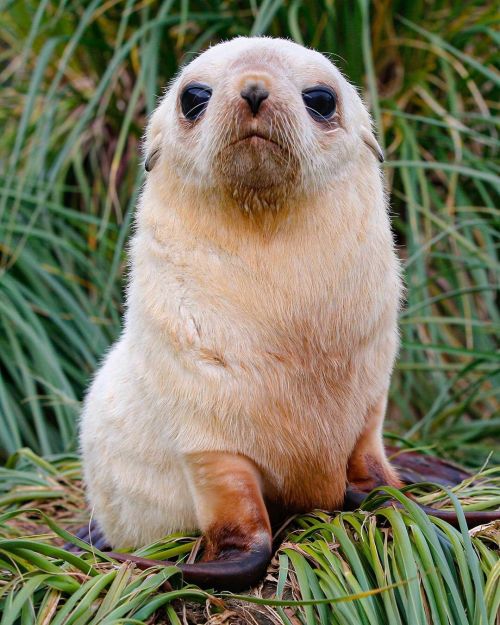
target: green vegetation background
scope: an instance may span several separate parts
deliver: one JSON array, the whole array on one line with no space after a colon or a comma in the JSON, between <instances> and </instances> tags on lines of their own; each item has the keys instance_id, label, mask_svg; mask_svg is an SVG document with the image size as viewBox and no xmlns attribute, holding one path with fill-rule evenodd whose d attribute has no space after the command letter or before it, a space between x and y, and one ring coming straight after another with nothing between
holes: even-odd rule
<instances>
[{"instance_id":1,"label":"green vegetation background","mask_svg":"<svg viewBox=\"0 0 500 625\"><path fill-rule=\"evenodd\" d=\"M387 430L404 445L427 449L474 467L500 465L499 364L498 339L500 324L497 305L499 218L499 16L494 2L407 0L269 0L244 2L124 0L2 0L0 4L0 449L3 460L24 445L51 459L49 463L25 451L1 471L2 509L22 521L7 533L7 550L17 558L15 568L30 574L5 578L11 603L30 582L33 590L25 593L40 623L78 590L72 583L39 581L39 587L29 577L57 566L80 568L53 551L34 557L49 539L31 543L28 562L24 545L12 546L8 539L22 536L28 514L18 508L28 501L60 518L55 499L76 518L82 502L76 457L76 426L82 394L103 353L120 332L126 264L126 245L143 176L140 148L141 134L164 86L182 64L211 43L240 34L286 36L327 53L353 83L359 86L374 116L386 155L385 169L394 230L405 273L407 296L401 319L402 348L392 383ZM352 613L346 607L342 622L398 622L437 622L493 622L500 601L499 564L480 540L474 543L446 528L457 554L446 556L451 571L458 557L463 585L454 599L469 612L439 607L442 589L434 587L436 602L424 614L415 602L420 587L392 591L393 600L364 599ZM395 568L394 577L366 573L366 584L359 576L366 562L353 566L357 579L336 588L340 594L412 577L427 569L428 562L415 556L417 527L431 546L436 526L410 514L391 517L391 536L400 531L407 552L400 552L370 525L363 530L354 514L347 529L324 529L327 518L312 517L302 522L308 536L341 543L341 565L318 547L315 562L342 577L354 556L349 543L361 551L380 548L381 561ZM287 587L289 567L302 572L291 579L300 597L331 595L305 565L304 549L280 554L277 597ZM111 584L121 598L132 573L122 567L92 592L88 605ZM300 622L333 622L332 606L297 611ZM183 555L193 544L175 536L161 554ZM285 608L275 609L272 622L295 622ZM499 506L500 490L478 493L492 498L489 506ZM5 625L21 617L27 604L20 602ZM435 560L443 569L442 588L450 588L443 560ZM464 490L461 501L472 502L475 492ZM150 600L163 577L148 587ZM473 594L486 587L488 601ZM167 607L170 622L175 622L175 611ZM71 622L88 622L77 614ZM91 571L84 583L97 580Z\"/></svg>"}]
</instances>

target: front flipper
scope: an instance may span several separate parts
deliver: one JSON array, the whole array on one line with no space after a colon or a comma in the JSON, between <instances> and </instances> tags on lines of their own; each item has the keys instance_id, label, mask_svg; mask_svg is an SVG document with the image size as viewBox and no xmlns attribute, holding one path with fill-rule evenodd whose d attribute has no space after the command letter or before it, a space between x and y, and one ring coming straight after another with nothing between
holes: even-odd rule
<instances>
[{"instance_id":1,"label":"front flipper","mask_svg":"<svg viewBox=\"0 0 500 625\"><path fill-rule=\"evenodd\" d=\"M262 578L272 555L272 537L268 513L263 499L259 473L254 463L244 456L222 452L202 452L185 457L187 473L191 485L200 527L205 536L205 548L203 562L178 565L183 574L184 580L202 587L238 591L248 588ZM154 560L125 553L107 552L107 555L119 561L131 561L142 569L157 565L170 566L175 562Z\"/></svg>"},{"instance_id":2,"label":"front flipper","mask_svg":"<svg viewBox=\"0 0 500 625\"><path fill-rule=\"evenodd\" d=\"M218 559L210 561L204 561L192 564L182 564L178 565L174 562L162 560L155 560L136 556L127 553L105 552L109 557L120 562L132 562L142 569L146 569L155 566L177 566L182 572L184 581L195 584L203 588L213 588L235 592L249 588L264 576L266 570L272 554L267 545L260 546L255 545L243 551L236 549L221 555Z\"/></svg>"},{"instance_id":3,"label":"front flipper","mask_svg":"<svg viewBox=\"0 0 500 625\"><path fill-rule=\"evenodd\" d=\"M199 522L205 537L205 554L202 563L181 566L185 579L202 586L217 587L232 590L240 590L250 586L263 576L272 554L272 536L269 518L262 494L260 474L252 461L241 455L222 452L204 452L187 456L186 464L193 491Z\"/></svg>"},{"instance_id":4,"label":"front flipper","mask_svg":"<svg viewBox=\"0 0 500 625\"><path fill-rule=\"evenodd\" d=\"M408 485L421 482L431 482L448 487L453 487L472 477L470 473L446 461L436 457L412 451L399 454L393 464L403 482ZM357 484L351 484L347 487L343 506L343 510L354 510L362 507L371 489L389 484L382 480L370 481L368 488L364 488ZM500 511L468 511L464 513L466 522L469 528L495 521L500 519ZM418 504L421 509L427 514L443 520L454 526L459 528L459 521L454 510L444 510ZM405 507L401 503L390 499L384 506L394 506L401 509ZM389 453L401 452L394 448L388 448Z\"/></svg>"},{"instance_id":5,"label":"front flipper","mask_svg":"<svg viewBox=\"0 0 500 625\"><path fill-rule=\"evenodd\" d=\"M386 450L389 455L394 455L395 457L392 463L396 469L402 481L406 484L410 484L427 481L450 487L455 486L465 480L471 478L471 474L463 469L453 464L438 457L414 451L408 450L403 451L394 447L388 447Z\"/></svg>"},{"instance_id":6,"label":"front flipper","mask_svg":"<svg viewBox=\"0 0 500 625\"><path fill-rule=\"evenodd\" d=\"M382 430L387 400L385 393L366 413L364 427L355 445L348 462L347 471L347 479L350 485L363 492L369 492L375 487L380 485L403 486L397 472L388 460L383 443Z\"/></svg>"}]
</instances>

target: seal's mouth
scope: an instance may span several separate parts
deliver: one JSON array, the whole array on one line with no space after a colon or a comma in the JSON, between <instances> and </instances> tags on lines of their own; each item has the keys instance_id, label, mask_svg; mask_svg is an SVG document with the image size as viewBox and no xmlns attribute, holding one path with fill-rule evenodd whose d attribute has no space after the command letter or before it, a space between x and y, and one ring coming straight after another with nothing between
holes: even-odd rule
<instances>
[{"instance_id":1,"label":"seal's mouth","mask_svg":"<svg viewBox=\"0 0 500 625\"><path fill-rule=\"evenodd\" d=\"M240 144L245 144L249 145L253 147L260 147L266 145L266 144L280 148L282 148L280 144L268 135L261 132L255 131L250 132L242 136L240 136L233 141L229 143L228 147Z\"/></svg>"}]
</instances>

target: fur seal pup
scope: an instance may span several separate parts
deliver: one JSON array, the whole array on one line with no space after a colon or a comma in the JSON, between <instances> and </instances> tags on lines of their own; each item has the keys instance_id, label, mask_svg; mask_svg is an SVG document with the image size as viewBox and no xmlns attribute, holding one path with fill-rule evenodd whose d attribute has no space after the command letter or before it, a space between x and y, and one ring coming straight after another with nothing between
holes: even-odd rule
<instances>
[{"instance_id":1,"label":"fur seal pup","mask_svg":"<svg viewBox=\"0 0 500 625\"><path fill-rule=\"evenodd\" d=\"M381 435L391 371L398 346L397 316L401 291L400 270L393 243L379 162L384 158L372 131L371 119L356 91L325 56L287 40L242 37L212 47L182 69L150 119L145 142L146 177L130 248L131 266L123 333L104 359L86 397L81 422L81 446L90 507L108 543L116 548L141 546L174 531L202 530L205 537L204 563L181 566L187 581L233 589L247 586L263 573L272 551L270 510L307 511L316 508L334 510L342 506L348 482L365 489L380 484L401 485L386 457Z\"/></svg>"}]
</instances>

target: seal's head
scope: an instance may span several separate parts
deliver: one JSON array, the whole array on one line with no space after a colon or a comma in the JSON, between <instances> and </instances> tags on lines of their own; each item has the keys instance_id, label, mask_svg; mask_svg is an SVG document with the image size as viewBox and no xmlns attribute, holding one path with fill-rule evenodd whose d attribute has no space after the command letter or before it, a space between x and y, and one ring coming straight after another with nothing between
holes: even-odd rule
<instances>
[{"instance_id":1,"label":"seal's head","mask_svg":"<svg viewBox=\"0 0 500 625\"><path fill-rule=\"evenodd\" d=\"M205 191L221 191L246 212L269 209L277 210L290 196L320 192L340 178L348 175L353 163L366 156L367 145L379 160L383 160L382 153L371 131L371 120L359 96L334 65L320 53L283 39L240 37L212 47L188 64L170 86L151 119L146 140L146 170L160 176L168 169L186 185Z\"/></svg>"}]
</instances>

